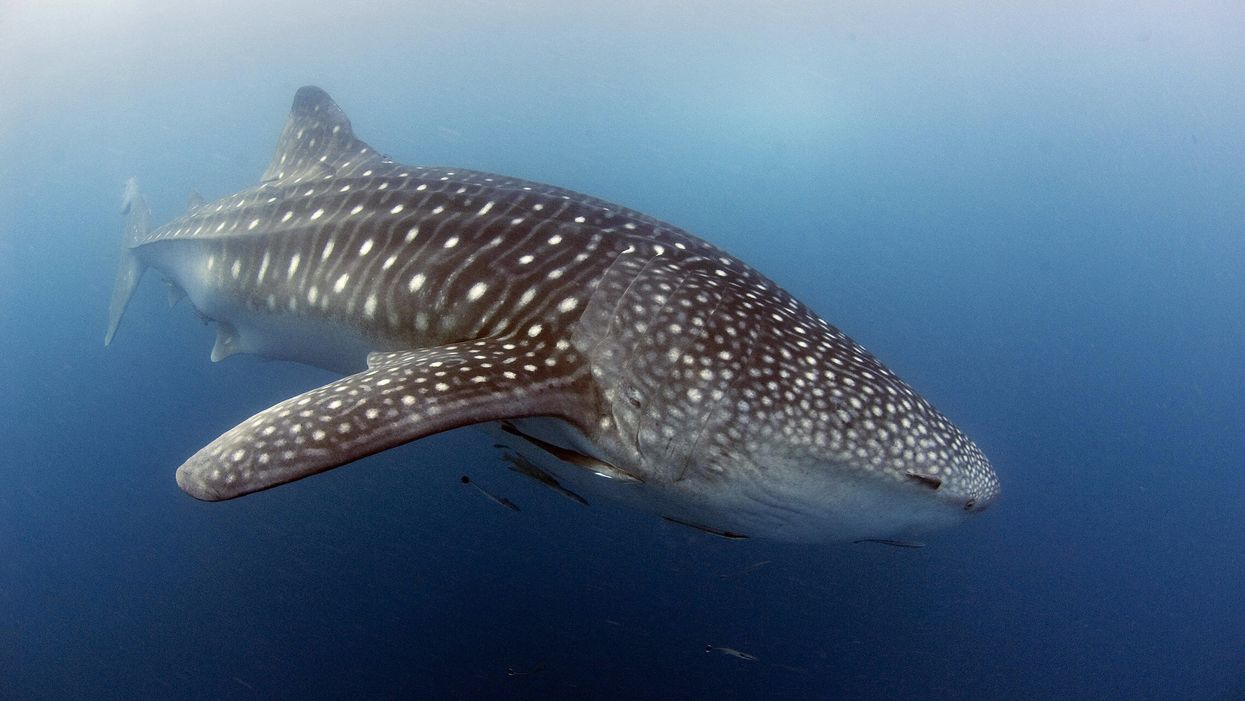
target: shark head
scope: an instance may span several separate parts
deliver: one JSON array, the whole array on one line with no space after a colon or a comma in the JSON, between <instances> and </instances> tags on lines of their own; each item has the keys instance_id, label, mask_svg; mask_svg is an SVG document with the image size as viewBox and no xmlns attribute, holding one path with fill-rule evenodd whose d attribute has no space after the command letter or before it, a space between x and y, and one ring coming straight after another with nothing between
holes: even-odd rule
<instances>
[{"instance_id":1,"label":"shark head","mask_svg":"<svg viewBox=\"0 0 1245 701\"><path fill-rule=\"evenodd\" d=\"M474 425L497 427L505 458L516 470L585 505L579 491L601 494L724 537L759 536L791 541L826 541L884 537L952 524L986 508L998 495L998 480L984 456L956 427L862 347L744 262L679 228L618 205L553 186L488 173L397 164L357 137L344 113L322 90L300 89L270 165L258 186L208 203L195 195L188 213L155 230L135 184L125 190L126 231L107 335L109 343L145 268L161 272L174 300L183 297L219 329L213 361L243 352L313 364L346 375L262 410L193 454L176 473L179 486L196 498L215 501L275 487L440 431Z\"/></svg>"},{"instance_id":2,"label":"shark head","mask_svg":"<svg viewBox=\"0 0 1245 701\"><path fill-rule=\"evenodd\" d=\"M602 277L571 338L584 355L608 408L602 412L591 444L607 448L604 460L625 465L680 494L682 502L704 507L691 518L733 532L766 534L786 540L857 539L918 532L953 524L985 509L999 496L998 479L982 452L955 426L871 354L765 277L740 272L740 263L726 255L688 261L663 246L637 245L619 256Z\"/></svg>"}]
</instances>

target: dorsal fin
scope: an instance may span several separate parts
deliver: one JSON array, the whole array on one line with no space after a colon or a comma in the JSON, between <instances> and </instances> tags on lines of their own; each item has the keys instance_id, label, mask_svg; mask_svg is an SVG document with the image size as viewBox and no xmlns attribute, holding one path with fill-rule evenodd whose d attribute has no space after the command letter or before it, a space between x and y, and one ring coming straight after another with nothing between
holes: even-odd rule
<instances>
[{"instance_id":1,"label":"dorsal fin","mask_svg":"<svg viewBox=\"0 0 1245 701\"><path fill-rule=\"evenodd\" d=\"M187 209L188 213L191 213L204 205L205 201L204 197L196 190L192 189L188 196L188 202Z\"/></svg>"},{"instance_id":2,"label":"dorsal fin","mask_svg":"<svg viewBox=\"0 0 1245 701\"><path fill-rule=\"evenodd\" d=\"M349 120L339 106L322 90L313 86L306 86L299 89L279 140L276 152L262 178L263 182L291 180L295 182L323 175L348 175L357 170L362 171L388 163L388 159L354 136Z\"/></svg>"}]
</instances>

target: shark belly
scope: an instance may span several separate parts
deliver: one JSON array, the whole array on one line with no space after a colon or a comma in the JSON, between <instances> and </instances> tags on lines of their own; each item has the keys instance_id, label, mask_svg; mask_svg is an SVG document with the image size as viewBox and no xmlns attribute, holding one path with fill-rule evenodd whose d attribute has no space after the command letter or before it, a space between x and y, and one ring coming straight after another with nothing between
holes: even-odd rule
<instances>
[{"instance_id":1,"label":"shark belly","mask_svg":"<svg viewBox=\"0 0 1245 701\"><path fill-rule=\"evenodd\" d=\"M605 462L616 459L566 421L535 418L484 426L493 443L504 454L517 455L557 479L558 485L595 500L601 498L684 525L690 524L707 532L798 542L847 542L874 537L880 532L896 536L913 536L960 522L966 515L943 508L915 492L893 490L845 469L820 471L824 478L812 484L807 481L786 481L774 475L759 475L749 468L710 481L672 478L658 473L633 473L634 479L620 479L603 470L584 469L582 456Z\"/></svg>"},{"instance_id":2,"label":"shark belly","mask_svg":"<svg viewBox=\"0 0 1245 701\"><path fill-rule=\"evenodd\" d=\"M139 253L146 264L162 273L170 284L178 287L201 316L217 324L218 338L211 355L214 362L238 353L254 354L271 359L294 361L345 374L356 372L366 367L366 356L384 344L366 336L359 325L324 314L307 300L298 298L298 290L269 285L267 290L233 284L222 284L233 276L230 259L219 240L172 240L143 245ZM235 242L233 256L236 261L242 254ZM251 245L258 248L265 247L261 238Z\"/></svg>"}]
</instances>

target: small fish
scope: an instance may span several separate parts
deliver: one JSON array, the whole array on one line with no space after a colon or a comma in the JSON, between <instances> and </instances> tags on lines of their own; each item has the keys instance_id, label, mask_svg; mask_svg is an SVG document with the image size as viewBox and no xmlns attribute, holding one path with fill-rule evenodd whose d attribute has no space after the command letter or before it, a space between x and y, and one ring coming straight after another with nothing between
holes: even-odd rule
<instances>
[{"instance_id":1,"label":"small fish","mask_svg":"<svg viewBox=\"0 0 1245 701\"><path fill-rule=\"evenodd\" d=\"M511 666L507 668L507 676L513 677L533 675L544 671L544 664L541 663L529 669L525 670L517 669Z\"/></svg>"},{"instance_id":2,"label":"small fish","mask_svg":"<svg viewBox=\"0 0 1245 701\"><path fill-rule=\"evenodd\" d=\"M854 544L869 543L874 543L886 545L894 547L915 549L925 547L924 543L916 541L901 540L893 539L862 539L853 541Z\"/></svg>"},{"instance_id":3,"label":"small fish","mask_svg":"<svg viewBox=\"0 0 1245 701\"><path fill-rule=\"evenodd\" d=\"M464 484L470 485L490 500L499 505L516 512L520 511L519 507L507 498L503 496L493 494L471 480L467 475L463 475L459 480Z\"/></svg>"},{"instance_id":4,"label":"small fish","mask_svg":"<svg viewBox=\"0 0 1245 701\"><path fill-rule=\"evenodd\" d=\"M737 532L722 529L666 515L661 517L665 520L708 533L723 538L730 540L741 540L748 539L748 536Z\"/></svg>"},{"instance_id":5,"label":"small fish","mask_svg":"<svg viewBox=\"0 0 1245 701\"><path fill-rule=\"evenodd\" d=\"M770 563L772 561L764 560L755 563L735 573L731 573L719 574L718 577L724 580L744 576L753 572Z\"/></svg>"},{"instance_id":6,"label":"small fish","mask_svg":"<svg viewBox=\"0 0 1245 701\"><path fill-rule=\"evenodd\" d=\"M584 506L590 505L584 498L572 491L562 486L558 480L546 471L537 466L521 454L505 451L502 457L509 465L509 469L534 480L550 488L563 496Z\"/></svg>"},{"instance_id":7,"label":"small fish","mask_svg":"<svg viewBox=\"0 0 1245 701\"><path fill-rule=\"evenodd\" d=\"M611 464L581 453L552 444L521 432L509 423L502 423L501 428L506 432L521 438L558 459L586 470L603 478L619 480L626 483L633 483L644 482L639 476Z\"/></svg>"},{"instance_id":8,"label":"small fish","mask_svg":"<svg viewBox=\"0 0 1245 701\"><path fill-rule=\"evenodd\" d=\"M743 660L748 661L758 661L757 657L748 653L735 649L727 647L717 646L710 644L705 644L705 652L717 652Z\"/></svg>"}]
</instances>

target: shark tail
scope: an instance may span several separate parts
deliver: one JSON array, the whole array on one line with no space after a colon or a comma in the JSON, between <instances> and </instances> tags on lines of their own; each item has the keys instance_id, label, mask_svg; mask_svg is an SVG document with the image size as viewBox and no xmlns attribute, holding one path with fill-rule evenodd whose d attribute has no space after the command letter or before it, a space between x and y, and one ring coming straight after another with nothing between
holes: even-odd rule
<instances>
[{"instance_id":1,"label":"shark tail","mask_svg":"<svg viewBox=\"0 0 1245 701\"><path fill-rule=\"evenodd\" d=\"M150 210L140 192L135 178L130 178L126 183L122 200L122 210L125 220L120 260L109 309L109 321L104 342L106 346L110 344L115 334L128 303L139 283L146 266L140 259L135 250L136 246L150 230Z\"/></svg>"}]
</instances>

